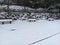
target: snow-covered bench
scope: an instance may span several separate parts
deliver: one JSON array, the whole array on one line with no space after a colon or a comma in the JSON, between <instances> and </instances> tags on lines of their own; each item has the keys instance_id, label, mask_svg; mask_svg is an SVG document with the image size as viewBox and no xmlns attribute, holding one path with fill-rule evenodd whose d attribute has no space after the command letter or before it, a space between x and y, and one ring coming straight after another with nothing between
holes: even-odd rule
<instances>
[{"instance_id":1,"label":"snow-covered bench","mask_svg":"<svg viewBox=\"0 0 60 45\"><path fill-rule=\"evenodd\" d=\"M48 21L54 21L54 18L48 18Z\"/></svg>"},{"instance_id":2,"label":"snow-covered bench","mask_svg":"<svg viewBox=\"0 0 60 45\"><path fill-rule=\"evenodd\" d=\"M30 22L36 22L36 19L31 19L33 18L27 20Z\"/></svg>"},{"instance_id":3,"label":"snow-covered bench","mask_svg":"<svg viewBox=\"0 0 60 45\"><path fill-rule=\"evenodd\" d=\"M0 19L0 24L11 24L12 23L12 19Z\"/></svg>"}]
</instances>

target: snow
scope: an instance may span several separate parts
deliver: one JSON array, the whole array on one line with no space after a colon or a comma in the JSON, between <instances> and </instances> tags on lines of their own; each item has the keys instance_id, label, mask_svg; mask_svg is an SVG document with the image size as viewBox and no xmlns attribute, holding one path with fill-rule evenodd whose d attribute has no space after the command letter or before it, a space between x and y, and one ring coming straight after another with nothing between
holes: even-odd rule
<instances>
[{"instance_id":1,"label":"snow","mask_svg":"<svg viewBox=\"0 0 60 45\"><path fill-rule=\"evenodd\" d=\"M27 19L30 20L37 20L35 19Z\"/></svg>"},{"instance_id":2,"label":"snow","mask_svg":"<svg viewBox=\"0 0 60 45\"><path fill-rule=\"evenodd\" d=\"M7 10L7 5L0 5L0 9L6 8Z\"/></svg>"},{"instance_id":3,"label":"snow","mask_svg":"<svg viewBox=\"0 0 60 45\"><path fill-rule=\"evenodd\" d=\"M10 5L9 8L12 9L19 9L20 10L25 8L22 6Z\"/></svg>"},{"instance_id":4,"label":"snow","mask_svg":"<svg viewBox=\"0 0 60 45\"><path fill-rule=\"evenodd\" d=\"M27 45L31 44L31 43L44 38L52 35L58 32L60 32L60 20L50 21L43 20L39 20L35 22L31 22L16 20L18 21L16 21L11 24L0 25L0 45ZM56 35L48 39L38 43L34 44L35 45L60 45L60 34L58 35ZM15 31L12 31L13 30Z\"/></svg>"},{"instance_id":5,"label":"snow","mask_svg":"<svg viewBox=\"0 0 60 45\"><path fill-rule=\"evenodd\" d=\"M0 22L8 21L12 21L12 19L1 19Z\"/></svg>"},{"instance_id":6,"label":"snow","mask_svg":"<svg viewBox=\"0 0 60 45\"><path fill-rule=\"evenodd\" d=\"M20 6L14 5L10 5L9 4L9 9L13 10L11 9L19 10L23 10L24 8L24 6ZM4 7L6 10L8 5L0 5L0 9L3 9ZM25 7L25 9L32 10L36 10L34 9L29 7ZM38 10L45 10L42 8L37 8L39 9L35 9Z\"/></svg>"},{"instance_id":7,"label":"snow","mask_svg":"<svg viewBox=\"0 0 60 45\"><path fill-rule=\"evenodd\" d=\"M17 9L21 10L25 8L22 6L10 5L9 8L12 9L16 9L17 11ZM0 5L0 9L3 8L1 9L6 8L7 10L7 5Z\"/></svg>"}]
</instances>

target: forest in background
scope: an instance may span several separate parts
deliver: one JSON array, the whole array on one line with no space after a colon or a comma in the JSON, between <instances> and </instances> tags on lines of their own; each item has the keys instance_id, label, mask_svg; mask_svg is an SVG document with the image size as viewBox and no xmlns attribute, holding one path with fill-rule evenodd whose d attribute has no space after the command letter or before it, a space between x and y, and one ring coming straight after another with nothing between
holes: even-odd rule
<instances>
[{"instance_id":1,"label":"forest in background","mask_svg":"<svg viewBox=\"0 0 60 45\"><path fill-rule=\"evenodd\" d=\"M9 0L9 5L18 5L22 6L20 5L29 7L34 8L49 8L47 7L58 5L57 7L60 8L60 0ZM8 4L8 0L2 0L4 1L0 1L0 4Z\"/></svg>"}]
</instances>

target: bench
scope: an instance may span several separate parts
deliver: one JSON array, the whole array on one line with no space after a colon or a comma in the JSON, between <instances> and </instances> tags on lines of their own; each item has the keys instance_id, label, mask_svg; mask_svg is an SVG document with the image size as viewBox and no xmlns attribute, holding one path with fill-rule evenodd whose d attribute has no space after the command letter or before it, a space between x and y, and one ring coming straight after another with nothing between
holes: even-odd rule
<instances>
[{"instance_id":1,"label":"bench","mask_svg":"<svg viewBox=\"0 0 60 45\"><path fill-rule=\"evenodd\" d=\"M29 22L36 22L36 19L28 19Z\"/></svg>"},{"instance_id":2,"label":"bench","mask_svg":"<svg viewBox=\"0 0 60 45\"><path fill-rule=\"evenodd\" d=\"M0 24L11 24L12 23L12 19L0 19Z\"/></svg>"}]
</instances>

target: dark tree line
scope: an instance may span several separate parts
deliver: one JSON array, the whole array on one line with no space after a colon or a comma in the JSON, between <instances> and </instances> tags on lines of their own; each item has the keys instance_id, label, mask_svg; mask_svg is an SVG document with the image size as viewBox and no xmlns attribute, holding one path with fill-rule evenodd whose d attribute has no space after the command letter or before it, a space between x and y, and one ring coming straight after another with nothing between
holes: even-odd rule
<instances>
[{"instance_id":1,"label":"dark tree line","mask_svg":"<svg viewBox=\"0 0 60 45\"><path fill-rule=\"evenodd\" d=\"M59 4L60 2L60 0L16 0L18 1L15 0L17 4L18 3L22 3L22 5L27 6L34 8L38 8L41 7L46 8L50 6L51 5Z\"/></svg>"},{"instance_id":2,"label":"dark tree line","mask_svg":"<svg viewBox=\"0 0 60 45\"><path fill-rule=\"evenodd\" d=\"M10 2L9 1L10 4L21 5L30 7L35 8L41 8L39 7L47 8L51 5L59 4L60 2L60 0L9 0ZM4 3L6 2L6 5L8 0L4 0L3 4Z\"/></svg>"}]
</instances>

